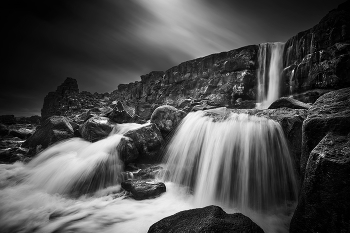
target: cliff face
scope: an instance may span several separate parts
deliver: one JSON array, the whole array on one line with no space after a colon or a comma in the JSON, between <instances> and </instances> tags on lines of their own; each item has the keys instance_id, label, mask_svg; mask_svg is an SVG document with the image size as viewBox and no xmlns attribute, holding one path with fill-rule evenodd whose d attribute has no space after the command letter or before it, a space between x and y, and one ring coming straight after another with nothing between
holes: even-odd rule
<instances>
[{"instance_id":1,"label":"cliff face","mask_svg":"<svg viewBox=\"0 0 350 233\"><path fill-rule=\"evenodd\" d=\"M195 104L196 102L205 101L211 105L232 107L237 104L237 100L255 100L257 89L256 77L257 69L257 61L258 45L252 45L233 50L211 55L182 63L179 65L171 68L164 72L160 71L155 71L141 77L141 81L128 84L123 84L119 85L117 90L112 93L112 97L125 101L136 108L136 114L143 116L150 114L148 108L154 108L158 105L167 104L173 105L178 107L190 103Z\"/></svg>"},{"instance_id":2,"label":"cliff face","mask_svg":"<svg viewBox=\"0 0 350 233\"><path fill-rule=\"evenodd\" d=\"M285 45L284 56L284 84L282 92L285 95L299 93L315 89L337 89L350 86L350 1L347 1L328 13L317 25L310 29L299 33L287 41Z\"/></svg>"}]
</instances>

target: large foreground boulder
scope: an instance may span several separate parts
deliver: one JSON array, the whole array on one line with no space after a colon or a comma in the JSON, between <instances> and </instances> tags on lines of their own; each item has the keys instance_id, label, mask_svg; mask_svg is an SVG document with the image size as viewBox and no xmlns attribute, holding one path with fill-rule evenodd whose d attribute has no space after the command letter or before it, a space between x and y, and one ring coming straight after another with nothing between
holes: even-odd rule
<instances>
[{"instance_id":1,"label":"large foreground boulder","mask_svg":"<svg viewBox=\"0 0 350 233\"><path fill-rule=\"evenodd\" d=\"M306 166L310 153L321 140L331 131L350 131L350 88L346 88L330 92L325 94L318 99L308 111L307 119L304 121L302 130L303 136L302 138L303 142L302 146L301 167L301 171L303 175L306 167Z\"/></svg>"},{"instance_id":2,"label":"large foreground boulder","mask_svg":"<svg viewBox=\"0 0 350 233\"><path fill-rule=\"evenodd\" d=\"M138 150L133 140L134 139L132 139L128 137L122 137L117 147L117 149L119 153L119 157L124 163L124 165L128 165L129 163L133 162L138 158L139 154Z\"/></svg>"},{"instance_id":3,"label":"large foreground boulder","mask_svg":"<svg viewBox=\"0 0 350 233\"><path fill-rule=\"evenodd\" d=\"M152 225L149 230L148 233L192 232L194 233L201 232L220 233L224 232L229 233L229 232L236 233L240 232L251 233L263 233L264 231L256 224L252 220L240 213L228 214L221 209L220 207L216 206L207 206L207 207L182 211L178 213L163 219Z\"/></svg>"},{"instance_id":4,"label":"large foreground boulder","mask_svg":"<svg viewBox=\"0 0 350 233\"><path fill-rule=\"evenodd\" d=\"M152 198L154 198L158 196L162 193L166 192L166 188L165 184L161 182L157 182L153 180L131 180L131 179L125 181L121 183L121 187L125 190L131 193L133 198L137 200L142 200Z\"/></svg>"},{"instance_id":5,"label":"large foreground boulder","mask_svg":"<svg viewBox=\"0 0 350 233\"><path fill-rule=\"evenodd\" d=\"M187 114L183 111L179 110L174 107L168 105L164 105L157 108L156 108L151 117L151 123L152 123L156 124L159 129L164 137L170 133L170 132L176 128L176 127L186 115Z\"/></svg>"},{"instance_id":6,"label":"large foreground boulder","mask_svg":"<svg viewBox=\"0 0 350 233\"><path fill-rule=\"evenodd\" d=\"M141 126L135 129L129 130L123 135L132 139L135 144L137 149L139 153L138 162L147 163L151 163L158 162L159 160L158 156L163 140L161 133L155 124L149 123L151 124L146 124Z\"/></svg>"},{"instance_id":7,"label":"large foreground boulder","mask_svg":"<svg viewBox=\"0 0 350 233\"><path fill-rule=\"evenodd\" d=\"M308 160L305 174L305 178L299 199L298 205L291 222L290 229L290 233L312 232L327 233L346 232L350 232L350 141L350 134L335 133L331 132L326 135L321 141L312 151Z\"/></svg>"},{"instance_id":8,"label":"large foreground boulder","mask_svg":"<svg viewBox=\"0 0 350 233\"><path fill-rule=\"evenodd\" d=\"M42 149L46 148L50 145L59 141L70 138L74 137L74 132L72 127L67 118L62 116L52 116L47 119L36 129L35 133L26 140L22 145L24 148L34 149L33 154L37 153L38 146Z\"/></svg>"},{"instance_id":9,"label":"large foreground boulder","mask_svg":"<svg viewBox=\"0 0 350 233\"><path fill-rule=\"evenodd\" d=\"M112 130L115 124L115 123L108 118L106 117L100 117L96 116L89 119L83 124L80 126L79 131L82 137L83 138L88 141L93 142L100 140L108 136Z\"/></svg>"}]
</instances>

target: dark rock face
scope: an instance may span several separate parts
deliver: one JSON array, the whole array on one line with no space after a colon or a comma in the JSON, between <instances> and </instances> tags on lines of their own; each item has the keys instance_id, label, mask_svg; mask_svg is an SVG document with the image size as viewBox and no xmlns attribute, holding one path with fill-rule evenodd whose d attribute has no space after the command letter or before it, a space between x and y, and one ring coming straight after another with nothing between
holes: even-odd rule
<instances>
[{"instance_id":1,"label":"dark rock face","mask_svg":"<svg viewBox=\"0 0 350 233\"><path fill-rule=\"evenodd\" d=\"M169 133L176 128L176 127L186 115L186 113L171 106L167 105L163 106L161 106L157 108L156 108L151 117L151 118L150 122L156 124L158 128L161 132L164 138L168 133Z\"/></svg>"},{"instance_id":2,"label":"dark rock face","mask_svg":"<svg viewBox=\"0 0 350 233\"><path fill-rule=\"evenodd\" d=\"M18 129L13 129L9 131L9 135L14 136L12 137L17 137L21 139L26 139L30 137L33 133L33 130L30 130L25 128L22 128Z\"/></svg>"},{"instance_id":3,"label":"dark rock face","mask_svg":"<svg viewBox=\"0 0 350 233\"><path fill-rule=\"evenodd\" d=\"M209 232L213 233L230 232L234 233L238 232L253 233L263 233L264 231L256 224L252 220L240 213L228 214L221 209L220 207L216 206L207 206L207 207L182 211L178 213L163 219L152 225L147 233L160 233L183 232Z\"/></svg>"},{"instance_id":4,"label":"dark rock face","mask_svg":"<svg viewBox=\"0 0 350 233\"><path fill-rule=\"evenodd\" d=\"M131 115L125 110L123 105L122 102L118 101L117 102L112 112L107 115L111 120L117 123L128 123L133 121L133 119Z\"/></svg>"},{"instance_id":5,"label":"dark rock face","mask_svg":"<svg viewBox=\"0 0 350 233\"><path fill-rule=\"evenodd\" d=\"M302 92L314 89L338 89L350 86L350 8L350 1L344 3L339 5L337 9L330 11L317 25L310 29L299 33L287 41L284 52L284 78L283 95Z\"/></svg>"},{"instance_id":6,"label":"dark rock face","mask_svg":"<svg viewBox=\"0 0 350 233\"><path fill-rule=\"evenodd\" d=\"M0 115L0 123L7 125L15 124L16 123L16 119L14 115Z\"/></svg>"},{"instance_id":7,"label":"dark rock face","mask_svg":"<svg viewBox=\"0 0 350 233\"><path fill-rule=\"evenodd\" d=\"M275 109L285 107L295 109L308 109L312 106L311 105L307 104L292 98L286 97L282 97L280 98L274 102L269 106L269 109Z\"/></svg>"},{"instance_id":8,"label":"dark rock face","mask_svg":"<svg viewBox=\"0 0 350 233\"><path fill-rule=\"evenodd\" d=\"M109 118L105 117L93 117L89 119L86 122L80 126L79 131L82 137L83 138L88 141L93 142L97 141L104 138L108 136L112 130L115 124L115 123L110 120Z\"/></svg>"},{"instance_id":9,"label":"dark rock face","mask_svg":"<svg viewBox=\"0 0 350 233\"><path fill-rule=\"evenodd\" d=\"M9 130L7 126L3 124L0 124L0 136L5 136L9 134Z\"/></svg>"},{"instance_id":10,"label":"dark rock face","mask_svg":"<svg viewBox=\"0 0 350 233\"><path fill-rule=\"evenodd\" d=\"M298 205L291 222L290 229L290 233L309 232L323 232L327 233L344 232L350 232L350 165L350 134L330 132L326 135L312 151L310 155L307 163L304 182L300 195Z\"/></svg>"},{"instance_id":11,"label":"dark rock face","mask_svg":"<svg viewBox=\"0 0 350 233\"><path fill-rule=\"evenodd\" d=\"M158 162L159 158L158 157L159 150L162 144L163 140L161 133L155 124L151 123L135 129L130 130L123 135L126 137L128 137L132 139L135 144L139 154L138 162L142 162L151 163Z\"/></svg>"},{"instance_id":12,"label":"dark rock face","mask_svg":"<svg viewBox=\"0 0 350 233\"><path fill-rule=\"evenodd\" d=\"M50 145L56 142L66 139L74 137L74 132L72 127L67 118L62 116L52 116L44 121L36 130L34 134L27 139L21 146L28 148L33 149L35 154L38 146L42 149L46 148Z\"/></svg>"},{"instance_id":13,"label":"dark rock face","mask_svg":"<svg viewBox=\"0 0 350 233\"><path fill-rule=\"evenodd\" d=\"M303 134L302 138L303 138L301 162L301 171L303 175L310 153L321 140L325 137L328 132L333 131L350 131L350 88L345 88L339 90L327 93L320 97L308 111L307 119L304 121L302 130Z\"/></svg>"},{"instance_id":14,"label":"dark rock face","mask_svg":"<svg viewBox=\"0 0 350 233\"><path fill-rule=\"evenodd\" d=\"M13 163L19 160L23 161L28 152L28 150L24 148L18 147L16 148L9 148L5 150L0 150L0 163Z\"/></svg>"},{"instance_id":15,"label":"dark rock face","mask_svg":"<svg viewBox=\"0 0 350 233\"><path fill-rule=\"evenodd\" d=\"M161 182L157 182L153 180L127 180L121 183L121 187L125 190L131 193L133 198L137 200L140 200L152 198L159 196L162 193L166 192L166 188L165 184Z\"/></svg>"}]
</instances>

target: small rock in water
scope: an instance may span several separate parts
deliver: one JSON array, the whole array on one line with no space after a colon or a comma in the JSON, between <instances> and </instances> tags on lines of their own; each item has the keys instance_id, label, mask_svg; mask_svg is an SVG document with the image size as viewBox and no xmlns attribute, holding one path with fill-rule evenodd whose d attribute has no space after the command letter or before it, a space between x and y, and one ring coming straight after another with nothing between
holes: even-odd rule
<instances>
[{"instance_id":1,"label":"small rock in water","mask_svg":"<svg viewBox=\"0 0 350 233\"><path fill-rule=\"evenodd\" d=\"M217 206L207 206L207 207L182 211L171 216L165 218L157 222L150 227L148 233L158 233L181 232L192 232L190 233L203 232L218 233L227 232L238 233L236 232L253 233L263 233L264 231L256 224L249 218L244 215L240 213L228 214L219 207Z\"/></svg>"},{"instance_id":2,"label":"small rock in water","mask_svg":"<svg viewBox=\"0 0 350 233\"><path fill-rule=\"evenodd\" d=\"M134 199L139 200L147 199L156 197L160 195L162 193L166 192L166 188L165 184L161 182L157 182L153 180L127 180L121 183L121 187L132 194Z\"/></svg>"}]
</instances>

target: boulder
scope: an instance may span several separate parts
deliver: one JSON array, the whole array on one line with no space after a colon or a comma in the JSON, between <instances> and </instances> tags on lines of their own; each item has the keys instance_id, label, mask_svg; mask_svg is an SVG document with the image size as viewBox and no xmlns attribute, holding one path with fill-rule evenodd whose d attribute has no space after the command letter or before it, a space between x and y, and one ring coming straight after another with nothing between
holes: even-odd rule
<instances>
[{"instance_id":1,"label":"boulder","mask_svg":"<svg viewBox=\"0 0 350 233\"><path fill-rule=\"evenodd\" d=\"M121 183L121 187L125 190L131 193L133 198L137 200L141 200L145 199L154 198L158 196L162 193L166 192L166 188L165 184L161 182L157 182L153 180L127 180Z\"/></svg>"},{"instance_id":2,"label":"boulder","mask_svg":"<svg viewBox=\"0 0 350 233\"><path fill-rule=\"evenodd\" d=\"M118 143L117 150L118 150L120 159L124 162L125 165L127 165L132 162L133 162L138 158L139 154L139 153L134 142L131 138L127 137L122 137L119 144Z\"/></svg>"},{"instance_id":3,"label":"boulder","mask_svg":"<svg viewBox=\"0 0 350 233\"><path fill-rule=\"evenodd\" d=\"M292 98L286 97L282 97L272 103L269 107L268 109L275 109L279 108L284 107L295 109L308 109L312 106L308 104L307 104Z\"/></svg>"},{"instance_id":4,"label":"boulder","mask_svg":"<svg viewBox=\"0 0 350 233\"><path fill-rule=\"evenodd\" d=\"M230 232L235 233L239 232L252 233L263 233L264 231L256 224L249 218L244 215L240 213L228 214L219 207L217 206L207 206L207 207L188 210L177 213L171 216L165 218L159 221L152 225L148 231L148 233L159 233L182 232L191 232L195 233L204 232L218 233L225 232Z\"/></svg>"},{"instance_id":5,"label":"boulder","mask_svg":"<svg viewBox=\"0 0 350 233\"><path fill-rule=\"evenodd\" d=\"M108 136L111 132L115 124L115 123L108 118L106 117L100 117L96 116L98 117L93 117L89 119L83 124L80 126L79 131L82 137L83 138L88 141L93 142L100 140Z\"/></svg>"},{"instance_id":6,"label":"boulder","mask_svg":"<svg viewBox=\"0 0 350 233\"><path fill-rule=\"evenodd\" d=\"M132 139L139 153L138 162L143 162L150 163L159 162L160 158L158 156L163 140L161 133L155 124L149 123L135 129L131 129L123 135Z\"/></svg>"},{"instance_id":7,"label":"boulder","mask_svg":"<svg viewBox=\"0 0 350 233\"><path fill-rule=\"evenodd\" d=\"M36 150L38 146L43 149L47 147L52 144L62 140L74 137L74 132L72 127L67 118L62 116L52 116L44 121L36 130L34 134L27 139L22 145L23 147Z\"/></svg>"},{"instance_id":8,"label":"boulder","mask_svg":"<svg viewBox=\"0 0 350 233\"><path fill-rule=\"evenodd\" d=\"M327 233L346 232L350 231L350 164L350 133L329 132L318 144L311 152L307 163L304 181L299 198L299 202L292 219L290 226L290 233L314 232Z\"/></svg>"},{"instance_id":9,"label":"boulder","mask_svg":"<svg viewBox=\"0 0 350 233\"><path fill-rule=\"evenodd\" d=\"M164 137L176 128L176 127L186 115L186 113L173 107L168 105L164 105L157 108L156 108L151 117L151 118L150 122L156 124L159 129Z\"/></svg>"},{"instance_id":10,"label":"boulder","mask_svg":"<svg viewBox=\"0 0 350 233\"><path fill-rule=\"evenodd\" d=\"M345 88L335 91L329 92L321 96L313 105L308 111L307 119L303 122L302 133L302 146L301 167L300 169L302 174L304 174L305 169L310 153L321 140L325 137L328 132L333 131L350 131L350 88Z\"/></svg>"},{"instance_id":11,"label":"boulder","mask_svg":"<svg viewBox=\"0 0 350 233\"><path fill-rule=\"evenodd\" d=\"M122 103L123 102L118 101L117 102L114 108L107 116L113 121L117 123L127 123L132 122L133 118L132 117L125 109Z\"/></svg>"}]
</instances>

